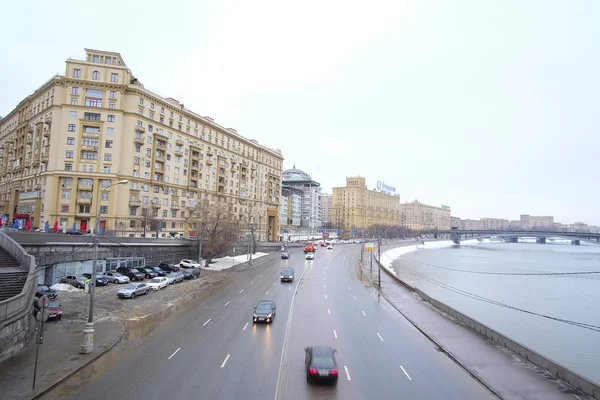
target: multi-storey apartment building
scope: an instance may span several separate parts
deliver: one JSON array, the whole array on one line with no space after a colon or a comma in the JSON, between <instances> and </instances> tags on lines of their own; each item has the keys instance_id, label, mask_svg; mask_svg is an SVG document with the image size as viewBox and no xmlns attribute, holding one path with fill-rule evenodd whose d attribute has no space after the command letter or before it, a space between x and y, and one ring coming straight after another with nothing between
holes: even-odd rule
<instances>
[{"instance_id":1,"label":"multi-storey apartment building","mask_svg":"<svg viewBox=\"0 0 600 400\"><path fill-rule=\"evenodd\" d=\"M280 228L292 228L301 226L302 212L302 203L303 191L296 187L284 185L282 187L282 193L280 209L280 220L279 224Z\"/></svg>"},{"instance_id":2,"label":"multi-storey apartment building","mask_svg":"<svg viewBox=\"0 0 600 400\"><path fill-rule=\"evenodd\" d=\"M334 187L332 193L332 219L333 227L341 230L366 229L372 226L399 226L401 221L400 204L400 196L387 194L382 191L370 190L367 187L365 178L360 176L346 177L346 186L342 187Z\"/></svg>"},{"instance_id":3,"label":"multi-storey apartment building","mask_svg":"<svg viewBox=\"0 0 600 400\"><path fill-rule=\"evenodd\" d=\"M67 59L65 75L56 75L19 103L14 110L0 120L0 210L6 221L33 228L57 225L84 231L100 226L105 230L113 230L125 235L139 235L141 211L150 211L162 236L178 233L189 234L186 222L190 209L201 201L209 204L225 204L233 217L243 225L253 222L260 240L278 240L278 213L281 191L282 153L277 149L271 149L240 135L233 129L220 126L212 118L199 116L172 98L164 98L147 89L134 76L118 53L85 49L86 56L84 60ZM103 189L121 180L129 180L127 184L112 186L108 191ZM99 205L101 218L96 222L96 210Z\"/></svg>"},{"instance_id":4,"label":"multi-storey apartment building","mask_svg":"<svg viewBox=\"0 0 600 400\"><path fill-rule=\"evenodd\" d=\"M324 226L328 226L332 225L332 216L333 208L332 201L333 199L331 194L322 194L320 199L321 213L322 221Z\"/></svg>"},{"instance_id":5,"label":"multi-storey apartment building","mask_svg":"<svg viewBox=\"0 0 600 400\"><path fill-rule=\"evenodd\" d=\"M283 171L282 176L282 181L283 185L289 188L298 189L292 193L301 194L300 201L301 216L299 225L296 225L296 220L292 217L289 225L293 225L294 227L310 229L320 228L322 223L320 212L320 201L321 190L320 183L313 180L310 175L301 170L297 169L294 164L293 168ZM284 216L279 217L284 219Z\"/></svg>"},{"instance_id":6,"label":"multi-storey apartment building","mask_svg":"<svg viewBox=\"0 0 600 400\"><path fill-rule=\"evenodd\" d=\"M554 220L553 216L533 216L525 214L521 214L520 217L520 222L523 229L544 230L551 230L554 226Z\"/></svg>"},{"instance_id":7,"label":"multi-storey apartment building","mask_svg":"<svg viewBox=\"0 0 600 400\"><path fill-rule=\"evenodd\" d=\"M437 207L424 204L415 199L413 202L401 203L402 225L409 229L416 230L449 230L451 226L451 210L447 207Z\"/></svg>"}]
</instances>

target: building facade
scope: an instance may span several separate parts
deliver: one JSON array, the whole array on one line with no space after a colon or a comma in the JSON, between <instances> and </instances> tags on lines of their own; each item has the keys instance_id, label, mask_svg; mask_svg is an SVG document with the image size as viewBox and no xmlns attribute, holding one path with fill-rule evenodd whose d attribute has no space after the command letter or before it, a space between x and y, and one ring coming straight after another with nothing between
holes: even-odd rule
<instances>
[{"instance_id":1,"label":"building facade","mask_svg":"<svg viewBox=\"0 0 600 400\"><path fill-rule=\"evenodd\" d=\"M367 229L373 226L399 226L401 222L400 203L400 196L387 194L381 191L373 190L368 190L365 178L360 176L346 177L346 186L342 187L334 187L332 191L332 218L333 228L343 230Z\"/></svg>"},{"instance_id":2,"label":"building facade","mask_svg":"<svg viewBox=\"0 0 600 400\"><path fill-rule=\"evenodd\" d=\"M333 226L332 221L332 214L333 210L332 201L332 194L322 194L320 199L321 211L323 226Z\"/></svg>"},{"instance_id":3,"label":"building facade","mask_svg":"<svg viewBox=\"0 0 600 400\"><path fill-rule=\"evenodd\" d=\"M301 226L302 214L302 205L303 191L300 189L292 186L282 185L282 192L280 210L280 220L279 224L281 228L293 227L297 227Z\"/></svg>"},{"instance_id":4,"label":"building facade","mask_svg":"<svg viewBox=\"0 0 600 400\"><path fill-rule=\"evenodd\" d=\"M451 227L451 210L447 207L439 207L427 205L422 203L415 199L414 202L401 203L402 225L405 227L412 230L449 230Z\"/></svg>"},{"instance_id":5,"label":"building facade","mask_svg":"<svg viewBox=\"0 0 600 400\"><path fill-rule=\"evenodd\" d=\"M291 229L296 228L316 229L322 226L320 201L321 191L320 184L312 179L310 175L301 170L297 169L294 164L293 168L283 171L282 176L282 185L287 188L293 190L291 199L294 201L294 193L300 196L300 210L301 216L299 225L296 224L297 220L280 214L280 220L284 218L288 220L287 228Z\"/></svg>"},{"instance_id":6,"label":"building facade","mask_svg":"<svg viewBox=\"0 0 600 400\"><path fill-rule=\"evenodd\" d=\"M554 227L554 220L553 216L533 216L525 214L520 215L520 220L522 228L528 230L552 230Z\"/></svg>"},{"instance_id":7,"label":"building facade","mask_svg":"<svg viewBox=\"0 0 600 400\"><path fill-rule=\"evenodd\" d=\"M118 53L85 49L86 56L84 60L67 59L65 75L56 75L19 103L14 110L0 120L0 209L5 223L51 229L56 225L86 232L98 226L129 236L138 236L143 229L140 225L141 214L150 214L162 236L190 232L185 221L190 209L200 202L227 205L232 219L240 220L240 226L249 222L256 223L256 232L261 240L278 240L279 211L283 157L279 149L271 149L240 135L233 129L220 126L211 117L203 117L189 110L175 99L162 97L145 88L134 76ZM121 180L129 180L127 184L105 188ZM96 210L99 205L101 218L96 222Z\"/></svg>"}]
</instances>

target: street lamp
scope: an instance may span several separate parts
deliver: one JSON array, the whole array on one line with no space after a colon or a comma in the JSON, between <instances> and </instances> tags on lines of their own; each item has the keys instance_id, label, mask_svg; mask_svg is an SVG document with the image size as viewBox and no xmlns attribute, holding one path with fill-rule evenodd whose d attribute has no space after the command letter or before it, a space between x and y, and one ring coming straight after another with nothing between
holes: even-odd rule
<instances>
[{"instance_id":1,"label":"street lamp","mask_svg":"<svg viewBox=\"0 0 600 400\"><path fill-rule=\"evenodd\" d=\"M92 352L94 348L94 326L93 317L94 299L96 274L98 255L99 232L100 222L100 203L103 193L113 186L117 185L128 184L129 180L120 180L103 188L97 201L96 209L97 207L96 220L97 228L94 237L93 269L92 274L93 281L90 282L89 290L90 296L90 301L88 313L88 319L85 327L83 331L83 338L80 349L80 354L87 354Z\"/></svg>"}]
</instances>

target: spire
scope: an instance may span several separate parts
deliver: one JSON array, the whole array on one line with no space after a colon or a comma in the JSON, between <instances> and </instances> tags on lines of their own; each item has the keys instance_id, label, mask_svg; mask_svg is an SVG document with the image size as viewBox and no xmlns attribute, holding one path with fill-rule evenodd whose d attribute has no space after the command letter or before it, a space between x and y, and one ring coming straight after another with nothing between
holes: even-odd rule
<instances>
[{"instance_id":1,"label":"spire","mask_svg":"<svg viewBox=\"0 0 600 400\"><path fill-rule=\"evenodd\" d=\"M293 169L296 169L295 164L295 160L293 164Z\"/></svg>"}]
</instances>

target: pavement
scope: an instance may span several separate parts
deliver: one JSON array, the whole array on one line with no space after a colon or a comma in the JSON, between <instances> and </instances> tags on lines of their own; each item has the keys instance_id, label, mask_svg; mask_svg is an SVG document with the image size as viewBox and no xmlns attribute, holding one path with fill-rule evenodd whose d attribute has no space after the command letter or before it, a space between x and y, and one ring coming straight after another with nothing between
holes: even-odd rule
<instances>
[{"instance_id":1,"label":"pavement","mask_svg":"<svg viewBox=\"0 0 600 400\"><path fill-rule=\"evenodd\" d=\"M580 400L592 398L575 390L571 386L505 348L494 343L473 330L437 310L404 286L397 278L393 277L382 268L381 275L381 288L378 292L414 326L437 345L439 349L492 391L499 397L506 400ZM362 271L361 277L368 281L376 289L378 282L378 272L375 260L371 270L368 256L359 265ZM383 248L381 252L397 247L416 244L413 242L391 244Z\"/></svg>"}]
</instances>

